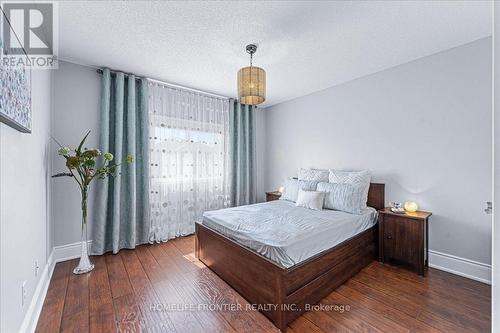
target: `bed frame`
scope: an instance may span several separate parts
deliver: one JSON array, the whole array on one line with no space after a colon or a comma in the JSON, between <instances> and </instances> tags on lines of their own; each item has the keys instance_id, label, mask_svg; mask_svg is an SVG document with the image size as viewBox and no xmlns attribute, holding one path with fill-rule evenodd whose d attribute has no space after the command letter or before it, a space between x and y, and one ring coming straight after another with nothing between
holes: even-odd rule
<instances>
[{"instance_id":1,"label":"bed frame","mask_svg":"<svg viewBox=\"0 0 500 333\"><path fill-rule=\"evenodd\" d=\"M318 302L376 258L377 240L377 225L361 233L290 268L286 268L253 251L213 230L197 223L195 253L197 258L252 304L257 305L260 311L268 318L284 333L288 324L298 317L311 306ZM384 184L371 183L368 196L368 206L378 209L384 208L385 200L384 196L385 188Z\"/></svg>"}]
</instances>

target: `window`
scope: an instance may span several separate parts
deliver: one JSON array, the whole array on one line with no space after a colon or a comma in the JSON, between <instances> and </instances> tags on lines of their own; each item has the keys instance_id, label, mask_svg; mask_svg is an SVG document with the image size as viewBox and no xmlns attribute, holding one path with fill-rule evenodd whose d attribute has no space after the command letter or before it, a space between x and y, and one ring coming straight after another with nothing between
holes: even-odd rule
<instances>
[{"instance_id":1,"label":"window","mask_svg":"<svg viewBox=\"0 0 500 333\"><path fill-rule=\"evenodd\" d=\"M229 101L211 96L170 87L152 82L149 87L150 148L151 222L151 241L162 241L182 235L193 233L195 221L200 219L204 211L227 207L229 203L228 172L228 155Z\"/></svg>"}]
</instances>

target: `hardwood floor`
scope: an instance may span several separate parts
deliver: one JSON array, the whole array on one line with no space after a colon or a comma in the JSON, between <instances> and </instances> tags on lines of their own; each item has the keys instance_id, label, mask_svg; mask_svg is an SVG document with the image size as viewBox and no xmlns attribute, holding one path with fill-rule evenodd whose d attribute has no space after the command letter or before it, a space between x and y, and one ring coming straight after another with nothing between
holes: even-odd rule
<instances>
[{"instance_id":1,"label":"hardwood floor","mask_svg":"<svg viewBox=\"0 0 500 333\"><path fill-rule=\"evenodd\" d=\"M136 250L123 250L118 254L93 257L96 268L91 273L83 275L73 275L70 270L77 264L76 260L60 263L56 265L39 320L36 331L41 332L250 332L279 332L262 314L249 306L248 302L202 264L194 258L194 236L188 236L161 244L139 246ZM395 267L381 264L375 261L320 302L320 306L306 313L289 325L288 331L294 333L313 332L490 332L490 286L430 268L425 278Z\"/></svg>"}]
</instances>

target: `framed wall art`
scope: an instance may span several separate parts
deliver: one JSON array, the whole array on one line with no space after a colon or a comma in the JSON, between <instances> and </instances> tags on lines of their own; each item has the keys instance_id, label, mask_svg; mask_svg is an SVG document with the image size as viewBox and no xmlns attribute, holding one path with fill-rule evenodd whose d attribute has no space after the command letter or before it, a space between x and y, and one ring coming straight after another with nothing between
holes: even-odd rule
<instances>
[{"instance_id":1,"label":"framed wall art","mask_svg":"<svg viewBox=\"0 0 500 333\"><path fill-rule=\"evenodd\" d=\"M11 59L4 46L3 41L4 32L7 28L11 30L9 23L6 19L3 12L1 12L2 24L0 24L0 111L0 121L14 128L19 131L31 134L32 126L31 84L31 67L24 65L29 62L24 61L20 62L10 61ZM22 56L28 57L26 53Z\"/></svg>"}]
</instances>

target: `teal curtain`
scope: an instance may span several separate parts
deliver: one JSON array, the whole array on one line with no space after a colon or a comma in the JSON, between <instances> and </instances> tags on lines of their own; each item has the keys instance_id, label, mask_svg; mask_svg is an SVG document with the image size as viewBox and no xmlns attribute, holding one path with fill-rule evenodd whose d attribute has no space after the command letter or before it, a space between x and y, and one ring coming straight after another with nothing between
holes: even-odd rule
<instances>
[{"instance_id":1,"label":"teal curtain","mask_svg":"<svg viewBox=\"0 0 500 333\"><path fill-rule=\"evenodd\" d=\"M110 151L114 156L114 162L119 163L125 160L128 153L134 157L134 162L130 164L124 163L118 168L116 176L97 182L93 225L92 226L92 254L100 254L110 251L116 253L123 248L134 248L137 244L147 243L149 239L149 213L148 138L148 87L146 79L139 78L119 72L111 73L109 69L104 69L102 77L100 146L103 152Z\"/></svg>"},{"instance_id":2,"label":"teal curtain","mask_svg":"<svg viewBox=\"0 0 500 333\"><path fill-rule=\"evenodd\" d=\"M230 172L231 182L231 205L238 206L252 204L256 202L256 188L255 173L256 168L255 145L255 107L241 104L236 101L230 101L230 148L231 168Z\"/></svg>"}]
</instances>

